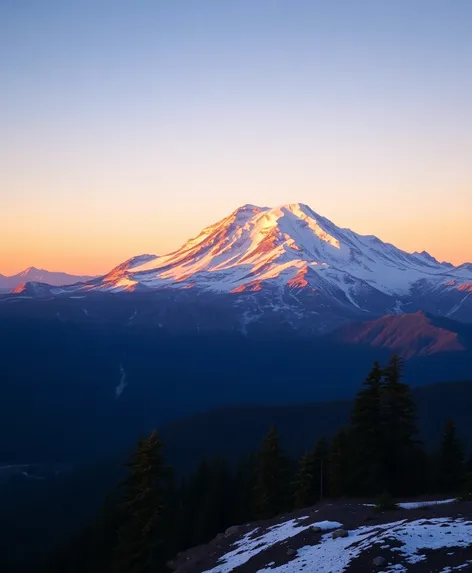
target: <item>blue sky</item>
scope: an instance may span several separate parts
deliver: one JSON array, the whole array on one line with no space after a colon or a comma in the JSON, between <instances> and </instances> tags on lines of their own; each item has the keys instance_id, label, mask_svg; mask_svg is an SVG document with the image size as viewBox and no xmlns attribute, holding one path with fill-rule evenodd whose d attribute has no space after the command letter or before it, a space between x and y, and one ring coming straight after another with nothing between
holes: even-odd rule
<instances>
[{"instance_id":1,"label":"blue sky","mask_svg":"<svg viewBox=\"0 0 472 573\"><path fill-rule=\"evenodd\" d=\"M434 255L460 262L472 258L472 103L472 2L452 0L341 1L121 0L0 0L0 68L4 88L0 92L0 170L0 197L4 220L0 230L0 272L12 272L30 264L79 272L100 272L138 252L167 252L241 204L274 205L301 200L340 225L375 234L406 249L430 250Z\"/></svg>"}]
</instances>

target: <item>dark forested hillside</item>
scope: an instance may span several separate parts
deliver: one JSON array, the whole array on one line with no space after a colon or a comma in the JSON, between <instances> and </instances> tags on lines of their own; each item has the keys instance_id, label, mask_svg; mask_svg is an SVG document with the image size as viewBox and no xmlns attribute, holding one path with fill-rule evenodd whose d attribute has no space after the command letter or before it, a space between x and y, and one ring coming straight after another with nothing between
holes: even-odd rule
<instances>
[{"instance_id":1,"label":"dark forested hillside","mask_svg":"<svg viewBox=\"0 0 472 573\"><path fill-rule=\"evenodd\" d=\"M340 427L349 424L352 401L345 401L282 406L247 406L222 408L163 425L160 429L167 459L175 469L177 476L184 476L196 468L202 458L212 459L224 457L233 468L237 461L245 458L262 440L271 426L277 428L281 446L288 456L295 458L312 449L320 436L333 437ZM78 465L54 466L52 471L44 471L33 477L24 476L22 467L16 474L4 475L0 485L0 532L5 548L12 548L19 538L31 554L44 554L56 544L66 539L84 523L91 519L107 493L122 477L124 463L131 449L122 449L118 454ZM435 449L440 442L446 421L452 419L468 453L472 448L472 429L469 416L472 411L472 381L442 384L418 388L413 391L413 397L417 405L420 436L428 450Z\"/></svg>"},{"instance_id":2,"label":"dark forested hillside","mask_svg":"<svg viewBox=\"0 0 472 573\"><path fill-rule=\"evenodd\" d=\"M347 400L335 402L303 404L283 406L247 406L223 408L164 425L160 431L169 449L169 454L174 464L185 469L195 464L203 453L209 457L223 455L236 459L251 449L254 440L261 440L269 426L277 427L283 447L292 455L300 455L308 448L313 446L313 437L332 436L339 427L348 423L352 402ZM472 449L472 426L470 422L472 413L472 380L430 385L414 389L412 393L417 405L417 413L421 438L427 447L431 447L438 442L444 425L447 419L453 419L460 434L468 446Z\"/></svg>"},{"instance_id":3,"label":"dark forested hillside","mask_svg":"<svg viewBox=\"0 0 472 573\"><path fill-rule=\"evenodd\" d=\"M435 421L440 433L437 443L425 445L418 423L417 400L423 389L414 396L402 379L403 363L396 355L384 366L375 363L346 412L346 403L326 405L328 410L346 417L332 435L325 420L322 436L304 420L300 426L301 407L286 413L261 418L272 422L277 418L286 438L281 440L278 428L273 424L259 439L256 433L247 436L246 447L237 449L238 440L234 432L245 425L244 412L233 418L233 440L227 441L224 451L207 451L203 434L194 436L200 443L200 461L191 472L172 467L171 458L187 458L190 452L174 441L169 432L166 448L160 438L166 431L154 432L140 439L128 458L120 485L112 489L102 509L82 532L47 557L37 571L68 573L115 571L123 573L147 573L164 570L165 563L179 552L208 542L216 536L221 540L229 526L267 519L316 504L328 497L330 501L344 498L373 500L373 511L380 513L397 509L395 497L447 494L452 499L470 500L472 495L470 448L453 418L448 417L442 425L438 416ZM421 415L431 415L430 406L439 411L439 399L447 386L426 391L428 410ZM465 409L470 405L472 383L450 385L463 397ZM295 425L302 443L290 443L286 435ZM185 425L188 437L197 426L195 418ZM311 411L312 416L320 413L322 405L318 404ZM255 428L250 425L244 429L248 434ZM223 437L229 438L228 426Z\"/></svg>"}]
</instances>

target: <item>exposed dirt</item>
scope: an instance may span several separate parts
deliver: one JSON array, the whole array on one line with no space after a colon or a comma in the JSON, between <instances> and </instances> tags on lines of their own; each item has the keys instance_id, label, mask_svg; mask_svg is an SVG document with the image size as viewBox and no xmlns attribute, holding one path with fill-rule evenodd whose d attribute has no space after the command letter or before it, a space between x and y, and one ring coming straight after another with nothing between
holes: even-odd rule
<instances>
[{"instance_id":1,"label":"exposed dirt","mask_svg":"<svg viewBox=\"0 0 472 573\"><path fill-rule=\"evenodd\" d=\"M446 573L472 571L472 536L467 547L453 546L418 550L413 561L400 550L404 545L400 534L389 534L390 530L376 526L402 521L405 529L412 528L408 525L421 519L421 526L428 529L427 536L432 539L442 534L446 539L469 523L472 529L472 502L459 502L408 509L398 509L379 513L357 500L353 502L345 501L328 502L262 522L256 522L235 527L219 535L209 544L191 549L177 556L170 565L178 573L201 573L223 565L224 573L235 570L239 573L255 573L263 569L270 570L286 565L283 569L294 571L333 573L345 571L349 573L383 572ZM322 544L327 540L339 556L339 563L335 561L304 562L300 557L306 550L299 553L299 549ZM300 531L290 537L263 547L264 534L269 534L272 527L296 518ZM347 539L331 541L332 531L318 531L304 526L324 521L340 522L349 535ZM261 550L252 554L243 564L224 556L231 552L243 553L245 547L239 543L246 536L246 543L252 540L255 549L261 539ZM369 543L362 545L355 540L355 529L372 527ZM352 552L353 556L347 565L342 564L345 551ZM374 565L374 560L381 561L386 560L380 565ZM438 518L450 518L438 523ZM287 566L294 560L292 567ZM351 545L346 547L348 540Z\"/></svg>"}]
</instances>

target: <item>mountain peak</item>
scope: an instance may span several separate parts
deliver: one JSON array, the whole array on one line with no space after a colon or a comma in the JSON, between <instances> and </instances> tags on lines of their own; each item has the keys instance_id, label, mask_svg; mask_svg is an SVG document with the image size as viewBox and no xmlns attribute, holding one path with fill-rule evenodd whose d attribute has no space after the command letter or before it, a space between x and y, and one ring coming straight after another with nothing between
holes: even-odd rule
<instances>
[{"instance_id":1,"label":"mountain peak","mask_svg":"<svg viewBox=\"0 0 472 573\"><path fill-rule=\"evenodd\" d=\"M30 266L14 276L6 276L0 275L0 290L3 291L5 290L10 291L18 287L19 289L24 283L33 282L42 283L54 286L61 286L84 282L93 278L90 276L80 276L72 275L62 272L51 272L43 269L39 269L33 266Z\"/></svg>"},{"instance_id":2,"label":"mountain peak","mask_svg":"<svg viewBox=\"0 0 472 573\"><path fill-rule=\"evenodd\" d=\"M295 202L297 203L291 203L285 204L280 206L281 209L284 209L295 214L303 213L310 216L314 215L315 213L309 206L305 204L300 202Z\"/></svg>"},{"instance_id":3,"label":"mountain peak","mask_svg":"<svg viewBox=\"0 0 472 573\"><path fill-rule=\"evenodd\" d=\"M245 219L265 213L275 213L282 214L287 212L299 217L320 217L307 205L300 202L293 203L288 203L280 205L276 207L263 207L251 204L247 204L243 205L234 211L232 215L237 217L240 216L244 217Z\"/></svg>"},{"instance_id":4,"label":"mountain peak","mask_svg":"<svg viewBox=\"0 0 472 573\"><path fill-rule=\"evenodd\" d=\"M391 275L391 268L400 265L404 267L419 265L416 257L408 260L408 255L386 244L383 252L380 256L379 251L384 244L340 228L330 221L314 212L308 205L298 202L271 208L245 204L220 221L207 227L196 237L186 242L180 249L167 255L134 265L124 264L117 268L118 272L107 276L109 288L114 289L137 282L152 289L154 285L181 287L189 283L213 290L232 292L243 292L257 283L259 288L272 284L283 288L299 282L294 280L304 268L304 280L311 289L319 289L329 276L323 271L330 269L330 280L336 281L333 286L342 300L352 301L353 297L345 292L356 289L370 289L371 281L375 282L374 273L380 268ZM396 281L405 281L400 272ZM341 277L341 272L347 273L346 279ZM381 285L384 290L391 287ZM367 281L362 287L360 282Z\"/></svg>"},{"instance_id":5,"label":"mountain peak","mask_svg":"<svg viewBox=\"0 0 472 573\"><path fill-rule=\"evenodd\" d=\"M40 270L33 266L31 266L18 273L20 274L18 275L23 277L33 273L36 272L40 271Z\"/></svg>"},{"instance_id":6,"label":"mountain peak","mask_svg":"<svg viewBox=\"0 0 472 573\"><path fill-rule=\"evenodd\" d=\"M246 204L236 209L230 216L229 219L233 219L238 222L245 221L250 219L255 216L259 215L261 213L270 210L266 207L262 207L250 204ZM223 221L225 221L229 218L227 218Z\"/></svg>"},{"instance_id":7,"label":"mountain peak","mask_svg":"<svg viewBox=\"0 0 472 573\"><path fill-rule=\"evenodd\" d=\"M261 207L250 203L243 205L222 219L208 226L178 249L163 256L143 255L130 259L90 284L71 287L66 292L97 290L109 292L150 291L164 289L195 289L224 293L271 293L274 312L283 312L295 304L298 296L307 296L316 305L316 314L331 313L359 317L378 316L388 312L400 314L408 308L435 308L436 302L423 305L423 300L445 300L444 313L454 317L467 314L471 299L466 303L472 281L472 270L467 266L457 268L442 264L425 253L410 254L373 236L364 236L338 226L303 203L296 202L274 207ZM46 277L29 275L28 280L49 282ZM313 329L326 328L320 319Z\"/></svg>"},{"instance_id":8,"label":"mountain peak","mask_svg":"<svg viewBox=\"0 0 472 573\"><path fill-rule=\"evenodd\" d=\"M265 207L261 207L256 205L250 204L244 204L235 210L235 212L245 212L249 211L254 212L259 212L263 210L267 210L269 208Z\"/></svg>"}]
</instances>

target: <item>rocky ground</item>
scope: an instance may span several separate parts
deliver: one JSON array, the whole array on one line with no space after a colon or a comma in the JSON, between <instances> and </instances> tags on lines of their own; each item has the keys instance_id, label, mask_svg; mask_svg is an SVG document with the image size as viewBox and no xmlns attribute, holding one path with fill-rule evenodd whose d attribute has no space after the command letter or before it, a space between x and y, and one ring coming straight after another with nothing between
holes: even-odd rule
<instances>
[{"instance_id":1,"label":"rocky ground","mask_svg":"<svg viewBox=\"0 0 472 573\"><path fill-rule=\"evenodd\" d=\"M397 509L380 512L367 503L353 502L326 503L267 521L231 527L208 544L182 553L170 564L176 573L227 573L234 571L241 573L294 573L298 572L337 573L395 572L430 573L447 573L472 571L472 502L460 502L453 500L406 502Z\"/></svg>"}]
</instances>

